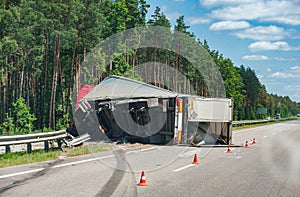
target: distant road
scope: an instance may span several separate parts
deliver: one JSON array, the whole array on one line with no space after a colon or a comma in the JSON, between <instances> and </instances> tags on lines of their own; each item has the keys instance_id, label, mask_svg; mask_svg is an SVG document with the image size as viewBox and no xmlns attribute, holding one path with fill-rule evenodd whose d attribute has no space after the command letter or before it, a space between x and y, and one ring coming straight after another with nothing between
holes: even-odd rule
<instances>
[{"instance_id":1,"label":"distant road","mask_svg":"<svg viewBox=\"0 0 300 197\"><path fill-rule=\"evenodd\" d=\"M299 196L300 190L300 121L291 121L253 128L233 131L233 144L244 144L246 140L251 141L255 136L257 144L251 145L247 148L232 148L233 153L226 153L227 148L211 148L207 147L197 148L179 146L155 146L134 150L121 150L105 152L95 155L78 157L70 159L39 163L0 169L0 196L132 196ZM142 169L145 171L145 176L148 186L142 187L135 186L139 182ZM195 152L199 157L199 165L191 165Z\"/></svg>"}]
</instances>

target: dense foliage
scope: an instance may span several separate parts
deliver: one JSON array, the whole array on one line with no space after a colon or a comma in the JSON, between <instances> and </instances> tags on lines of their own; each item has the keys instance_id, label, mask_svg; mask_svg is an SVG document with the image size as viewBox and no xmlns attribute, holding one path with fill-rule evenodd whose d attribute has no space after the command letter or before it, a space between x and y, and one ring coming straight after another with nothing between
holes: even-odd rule
<instances>
[{"instance_id":1,"label":"dense foliage","mask_svg":"<svg viewBox=\"0 0 300 197\"><path fill-rule=\"evenodd\" d=\"M153 26L160 25L170 29L170 36L166 35L165 39L172 41L173 28L196 39L193 33L189 32L182 15L176 21L176 25L172 28L170 22L158 6L147 22L146 17L149 6L145 0L46 0L2 0L0 4L0 104L1 108L0 115L1 133L26 133L36 129L49 128L53 129L64 128L72 112L71 100L72 96L73 84L79 85L79 70L87 55L99 42L109 36L126 29L142 26ZM262 118L280 113L283 117L294 115L298 112L297 104L288 97L274 95L267 93L265 88L259 81L254 71L243 66L235 67L229 58L225 58L218 51L210 50L206 40L199 42L212 56L221 72L224 81L227 97L231 97L235 100L234 119L251 119ZM154 48L148 48L130 52L118 57L109 65L102 67L104 74L101 78L111 74L123 75L141 59L146 62L151 60L165 63L183 71L190 81L194 82L196 95L210 96L200 74L193 67L187 60L168 51L160 51ZM160 68L149 73L159 84L160 74ZM257 108L267 108L267 114L262 115L257 113ZM186 88L183 92L190 93L190 89ZM172 78L173 82L175 85L177 78ZM186 83L186 79L178 83ZM173 90L178 91L177 85Z\"/></svg>"}]
</instances>

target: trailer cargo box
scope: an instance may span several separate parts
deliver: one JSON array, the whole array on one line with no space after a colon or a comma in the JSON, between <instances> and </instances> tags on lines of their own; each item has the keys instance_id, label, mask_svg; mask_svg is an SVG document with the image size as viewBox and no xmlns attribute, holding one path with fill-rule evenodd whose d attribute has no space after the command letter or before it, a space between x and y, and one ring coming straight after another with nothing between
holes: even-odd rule
<instances>
[{"instance_id":1,"label":"trailer cargo box","mask_svg":"<svg viewBox=\"0 0 300 197\"><path fill-rule=\"evenodd\" d=\"M79 107L74 116L78 124L87 132L93 132L92 136L98 135L94 132L100 132L106 135L110 140L160 144L190 144L194 145L211 144L227 144L231 143L232 130L232 114L233 100L225 98L207 98L190 95L181 94L153 86L139 81L117 76L110 76L105 79L83 98L79 103ZM91 124L98 124L96 129L89 129ZM97 121L87 121L92 117L97 117ZM89 125L86 122L94 122Z\"/></svg>"}]
</instances>

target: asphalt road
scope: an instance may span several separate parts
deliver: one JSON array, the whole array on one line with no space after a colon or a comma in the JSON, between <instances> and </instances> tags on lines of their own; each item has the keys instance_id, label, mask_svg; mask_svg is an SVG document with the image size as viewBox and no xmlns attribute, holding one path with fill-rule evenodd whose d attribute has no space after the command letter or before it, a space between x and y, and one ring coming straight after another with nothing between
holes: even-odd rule
<instances>
[{"instance_id":1,"label":"asphalt road","mask_svg":"<svg viewBox=\"0 0 300 197\"><path fill-rule=\"evenodd\" d=\"M209 147L195 148L180 146L164 146L140 147L129 150L119 148L115 150L92 155L73 158L0 169L0 196L300 196L300 121L291 121L260 127L234 131L233 138L233 144L244 144L246 140L251 141L255 136L257 145L250 144L248 148L240 147L232 147L232 153L226 153L227 148L213 148ZM145 176L148 186L135 186L140 180L141 170L145 170ZM191 164L195 153L199 156L199 165Z\"/></svg>"}]
</instances>

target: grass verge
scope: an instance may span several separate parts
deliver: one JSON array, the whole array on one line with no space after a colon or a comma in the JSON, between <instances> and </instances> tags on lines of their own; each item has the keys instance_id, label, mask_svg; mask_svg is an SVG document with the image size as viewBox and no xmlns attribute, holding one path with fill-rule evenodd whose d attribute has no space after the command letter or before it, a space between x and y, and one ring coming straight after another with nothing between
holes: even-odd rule
<instances>
[{"instance_id":1,"label":"grass verge","mask_svg":"<svg viewBox=\"0 0 300 197\"><path fill-rule=\"evenodd\" d=\"M61 149L55 148L51 148L48 153L43 151L45 150L33 150L31 154L26 153L26 151L9 153L5 154L0 154L0 168L24 164L26 164L45 161L49 160L53 160L57 159L62 155L66 157L70 157L84 155L99 152L105 151L110 149L110 146L105 144L97 144L95 145L84 146L69 148L64 148L64 151L59 150Z\"/></svg>"},{"instance_id":2,"label":"grass verge","mask_svg":"<svg viewBox=\"0 0 300 197\"><path fill-rule=\"evenodd\" d=\"M33 150L31 154L26 153L26 151L9 153L0 155L0 168L11 166L24 164L38 162L55 159L61 154L61 150L60 150L57 148L53 148L48 151L50 152L44 152L44 150Z\"/></svg>"},{"instance_id":3,"label":"grass verge","mask_svg":"<svg viewBox=\"0 0 300 197\"><path fill-rule=\"evenodd\" d=\"M68 150L66 155L69 157L76 156L78 156L88 154L102 152L111 149L109 145L103 144L100 143L100 144L86 146L74 147Z\"/></svg>"}]
</instances>

